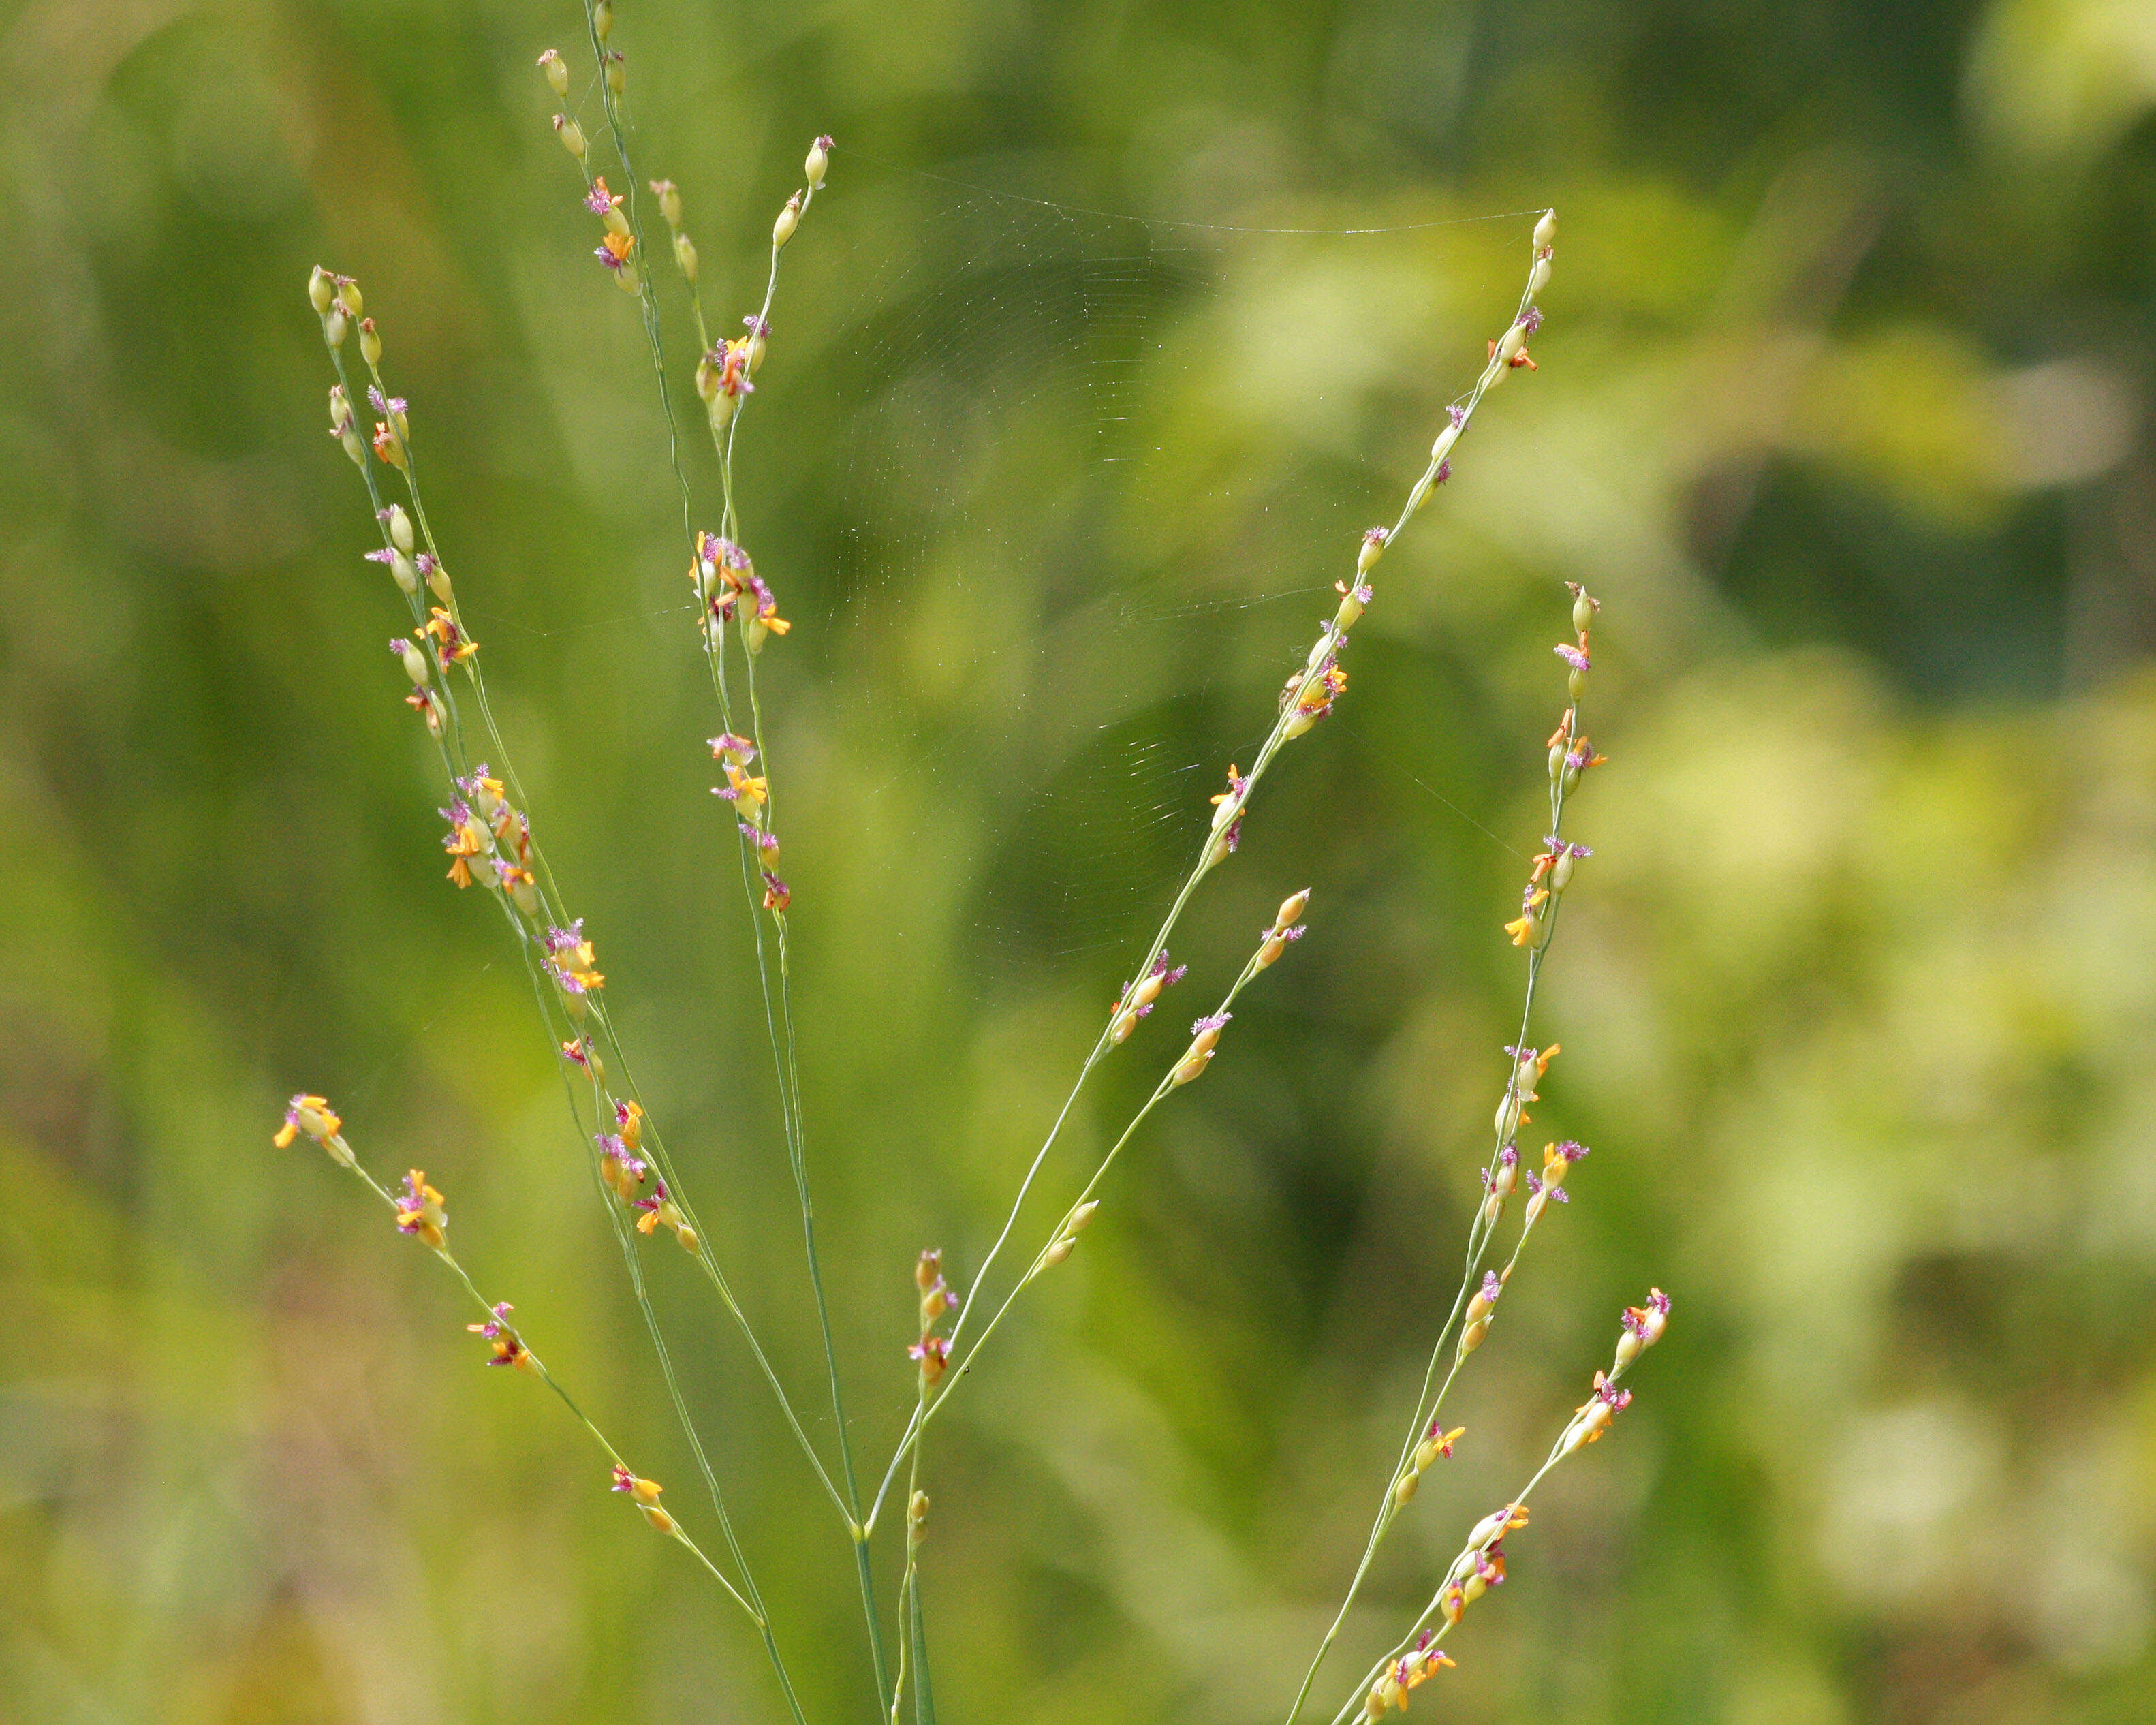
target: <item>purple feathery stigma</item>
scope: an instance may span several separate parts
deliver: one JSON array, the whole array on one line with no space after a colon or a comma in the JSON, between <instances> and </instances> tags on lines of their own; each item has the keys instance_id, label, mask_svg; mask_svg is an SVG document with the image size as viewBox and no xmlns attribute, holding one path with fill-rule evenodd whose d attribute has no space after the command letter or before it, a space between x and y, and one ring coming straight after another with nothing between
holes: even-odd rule
<instances>
[{"instance_id":1,"label":"purple feathery stigma","mask_svg":"<svg viewBox=\"0 0 2156 1725\"><path fill-rule=\"evenodd\" d=\"M583 918L579 918L566 927L550 927L542 940L542 945L551 956L573 950L583 943Z\"/></svg>"}]
</instances>

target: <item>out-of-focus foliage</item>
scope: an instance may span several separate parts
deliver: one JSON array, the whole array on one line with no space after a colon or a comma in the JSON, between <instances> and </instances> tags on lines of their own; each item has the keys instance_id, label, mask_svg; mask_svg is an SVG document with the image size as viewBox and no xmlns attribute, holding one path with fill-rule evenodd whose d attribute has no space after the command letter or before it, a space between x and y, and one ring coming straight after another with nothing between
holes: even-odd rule
<instances>
[{"instance_id":1,"label":"out-of-focus foliage","mask_svg":"<svg viewBox=\"0 0 2156 1725\"><path fill-rule=\"evenodd\" d=\"M1287 890L1313 886L1312 935L1246 997L1219 1060L1148 1128L1081 1250L1029 1304L928 1450L937 1689L953 1720L1276 1717L1354 1557L1450 1288L1511 1037L1520 956L1505 944L1560 688L1561 581L1602 595L1591 718L1613 757L1578 803L1582 865L1536 1027L1563 1046L1536 1128L1589 1141L1567 1209L1530 1252L1455 1405L1470 1435L1389 1547L1321 1697L1337 1697L1530 1466L1650 1281L1676 1296L1610 1440L1552 1481L1512 1576L1451 1643L1449 1717L1969 1725L2143 1720L2156 1708L2156 18L2130 0L1774 6L1555 1L814 8L622 1L639 169L682 184L715 306L752 309L763 234L819 131L838 135L829 198L789 251L776 337L742 443L747 538L798 622L765 655L775 770L786 802L810 1138L856 1437L887 1455L910 1397L908 1267L936 1243L977 1264L1063 1086L1195 844L1224 768L1262 735L1280 677L1497 331L1526 259L1527 216L1554 203L1563 227L1540 369L1493 398L1455 479L1381 567L1337 716L1286 755L1177 947L1193 978L1114 1060L1051 1165L1040 1229ZM318 259L363 280L542 833L701 1207L803 1406L819 1404L812 1323L730 850L701 739L716 730L680 582L678 501L632 305L592 262L574 170L547 132L541 48L569 50L588 90L573 5L36 0L11 8L0 254L0 1712L9 1719L432 1722L777 1718L752 1638L606 1491L594 1451L527 1379L480 1370L456 1290L304 1143L269 1143L282 1096L331 1095L384 1173L418 1163L450 1194L455 1239L482 1280L644 1468L695 1511L690 1469L565 1123L549 1045L478 896L439 880L442 799L382 641L400 622L353 474L321 433L328 377L301 285ZM678 1255L654 1255L657 1291L814 1720L871 1707L843 1536ZM700 519L716 513L708 459L688 446Z\"/></svg>"}]
</instances>

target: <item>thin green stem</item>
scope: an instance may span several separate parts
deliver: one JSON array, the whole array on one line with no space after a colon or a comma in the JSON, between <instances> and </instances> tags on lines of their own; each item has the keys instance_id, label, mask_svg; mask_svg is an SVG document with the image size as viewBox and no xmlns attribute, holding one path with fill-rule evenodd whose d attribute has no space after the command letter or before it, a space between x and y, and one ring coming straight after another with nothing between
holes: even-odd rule
<instances>
[{"instance_id":1,"label":"thin green stem","mask_svg":"<svg viewBox=\"0 0 2156 1725\"><path fill-rule=\"evenodd\" d=\"M1199 885L1221 859L1217 838L1245 812L1260 780L1286 741L1298 710L1297 702L1286 700L1248 774L1218 808L1212 828L1202 841L1199 858L1183 880L1133 975L1142 978L1162 953ZM1029 1162L1006 1217L988 1251L969 1285L950 1338L957 1343L988 1275L1012 1232L1032 1187L1092 1072L1110 1048L1112 1018L1096 1038L1041 1144ZM1449 474L1449 449L1464 435L1482 398L1498 381L1506 367L1493 349L1491 358L1465 401L1451 410L1454 434L1443 451L1435 449L1383 540L1387 547L1397 542L1432 490ZM1312 675L1337 653L1345 639L1347 629L1337 614L1326 624L1306 660L1304 675ZM878 1495L879 1504L921 1423L917 1418L901 1436ZM1517 305L1516 324L1532 304L1532 265L1528 285Z\"/></svg>"},{"instance_id":2,"label":"thin green stem","mask_svg":"<svg viewBox=\"0 0 2156 1725\"><path fill-rule=\"evenodd\" d=\"M508 1326L446 1244L433 1248L434 1254L454 1274L490 1322L502 1324L520 1350L519 1355L598 1443L614 1466L630 1471L618 1449L583 1410L566 1388L525 1342L521 1326ZM689 1550L760 1629L767 1627L763 1615L681 1527L678 1518L670 1516L672 1538ZM346 1165L393 1213L400 1208L395 1195L355 1159Z\"/></svg>"},{"instance_id":3,"label":"thin green stem","mask_svg":"<svg viewBox=\"0 0 2156 1725\"><path fill-rule=\"evenodd\" d=\"M845 1489L842 1502L789 1404L787 1416L812 1465L845 1521L853 1545L878 1695L887 1683L881 1634L874 1604L872 1577L831 1323L819 1262L805 1158L793 1024L785 985L785 927L783 909L774 912L780 938L781 984L779 1014L784 1023L783 1052L778 1027L773 1022L770 983L760 924L755 926L758 968L781 1093L782 1117L802 1212L804 1245L815 1301ZM680 459L677 425L668 383L649 249L644 245L638 208L637 182L618 104L603 75L605 55L593 6L586 0L585 14L590 44L602 70L600 89L605 116L624 178L634 254L643 261L638 295L668 432L670 452L681 492L684 529L694 557L696 547L690 495ZM702 626L726 728L732 726L723 685L723 636L714 641L707 615ZM721 453L726 537L736 536L731 430ZM757 907L744 833L741 839L752 922ZM758 711L753 735L767 784L771 772ZM775 244L762 315L767 317L777 279L779 247ZM778 1382L757 1348L758 1362L776 1391ZM696 310L701 339L705 334L700 303ZM813 196L813 189L803 195L803 213ZM749 669L753 706L753 656ZM729 1311L738 1311L728 1296Z\"/></svg>"},{"instance_id":4,"label":"thin green stem","mask_svg":"<svg viewBox=\"0 0 2156 1725\"><path fill-rule=\"evenodd\" d=\"M1094 1196L1122 1153L1153 1111L1177 1086L1175 1074L1185 1056L1180 1054L1108 1149L1025 1271L1006 1295L952 1372L946 1373L944 1393L932 1399L924 1397L916 1409L880 1486L868 1522L871 1529L876 1524L900 1461L916 1451L927 1424L952 1395L1019 1296L1049 1266L1048 1255L1068 1231L1075 1212ZM1254 952L1221 1000L1214 1016L1227 1015L1243 991L1265 968Z\"/></svg>"},{"instance_id":5,"label":"thin green stem","mask_svg":"<svg viewBox=\"0 0 2156 1725\"><path fill-rule=\"evenodd\" d=\"M591 48L602 69L599 87L608 126L626 185L626 200L634 255L641 260L638 297L668 432L670 455L682 499L684 531L695 552L692 506L679 449L678 424L669 386L649 254L641 228L638 184L617 100L603 76L605 51L588 0L584 8ZM785 1019L784 1053L776 1023L769 1024L790 1156L803 1212L804 1230L847 1486L845 1500L833 1499L851 1526L858 1526L860 1514L832 1333L817 1260L801 1133L798 1063L789 1056L793 1038L789 1004L783 999L784 922L780 912L782 986L781 1012ZM725 521L730 537L734 527L731 427L720 453L726 499ZM720 696L722 721L731 729L731 706L723 687L723 637L712 654L714 684ZM829 1479L789 1405L787 1414L828 1491L832 1489ZM762 317L767 319L777 282L780 248L774 244ZM757 924L758 970L765 987L767 1021L772 1018L767 963ZM769 777L759 711L754 723L754 738ZM700 339L707 338L700 296L695 307ZM758 1348L755 1350L775 1390L779 1387ZM755 877L745 869L745 886L753 899ZM803 193L803 213L814 194ZM753 704L753 660L749 670ZM706 629L707 653L714 644ZM729 1310L739 1310L728 1295Z\"/></svg>"},{"instance_id":6,"label":"thin green stem","mask_svg":"<svg viewBox=\"0 0 2156 1725\"><path fill-rule=\"evenodd\" d=\"M696 1231L699 1264L719 1292L817 1476L842 1515L852 1517L832 1483L746 1314L727 1284L664 1147L654 1122L647 1125L654 1146L654 1157L677 1203ZM417 454L393 418L388 424L402 463L402 474L425 546L437 568L446 572L446 564L428 520L417 475ZM464 669L474 689L496 756L518 803L529 809L511 756L486 701L484 680L475 662L467 661ZM547 919L558 927L570 921L544 851L535 839L530 844L530 860L536 865ZM639 1099L626 1054L603 1006L594 1002L588 1009L603 1032L623 1080L622 1091L629 1099ZM379 515L381 497L371 466L362 469ZM377 393L387 394L379 368L370 364L369 372ZM452 781L463 776L463 762L452 757L446 763ZM530 932L512 915L511 922L528 947ZM458 623L453 581L446 603ZM341 355L331 350L341 382L345 377ZM414 595L411 602L416 619L423 604ZM446 696L449 681L445 670L442 685ZM552 1018L542 999L542 1017ZM386 526L382 543L391 546Z\"/></svg>"},{"instance_id":7,"label":"thin green stem","mask_svg":"<svg viewBox=\"0 0 2156 1725\"><path fill-rule=\"evenodd\" d=\"M634 1296L659 1360L677 1419L696 1457L731 1553L738 1567L769 1658L797 1725L805 1725L797 1695L780 1656L745 1555L735 1532L714 1472L682 1394L667 1344L644 1284L640 1261L616 1205L601 1192L612 1224L621 1245ZM386 418L415 516L430 556L444 571L449 593L444 597L444 607L461 630L454 592L425 514L423 496L418 487L413 452L394 413ZM436 735L444 772L453 788L470 773L448 662L437 655L442 674L437 691L451 717L451 724ZM505 914L516 937L531 981L541 1018L552 1039L556 1004L535 957L535 937L502 891L497 891ZM552 875L538 846L534 842L529 845L530 859L539 865L533 884L540 916L558 927L567 922ZM483 680L475 665L466 660L465 668L506 775L515 783L514 768L485 698ZM381 489L372 465L375 458L364 450L359 465L364 483L379 521L384 513ZM602 1011L598 1017L627 1079L626 1060ZM332 363L350 399L350 382L339 348L330 344ZM397 548L386 521L381 522L381 537L384 551L393 554ZM587 1136L572 1092L568 1093L572 1122L580 1137ZM416 591L407 595L416 624L419 622L424 605ZM378 369L371 363L368 370L377 393L387 396ZM746 1319L736 1305L731 1308L747 1332ZM752 1333L748 1338L761 1363L762 1352ZM573 1034L582 1035L578 1026L570 1025ZM663 1173L671 1175L670 1165L663 1165Z\"/></svg>"},{"instance_id":8,"label":"thin green stem","mask_svg":"<svg viewBox=\"0 0 2156 1725\"><path fill-rule=\"evenodd\" d=\"M1389 1652L1373 1664L1335 1717L1332 1725L1344 1725L1363 1705L1363 1699L1388 1667L1416 1645L1440 1644L1458 1619L1451 1616L1431 1635L1426 1645L1419 1640L1433 1617L1440 1615L1447 1590L1478 1553L1485 1554L1506 1536L1502 1524L1479 1542L1471 1540L1448 1568L1446 1576L1403 1636ZM1586 1409L1581 1409L1569 1419L1543 1461L1519 1492L1507 1505L1507 1511L1524 1508L1536 1487L1556 1466L1582 1446L1573 1436ZM1636 1354L1632 1361L1615 1363L1598 1384L1616 1384L1636 1362Z\"/></svg>"},{"instance_id":9,"label":"thin green stem","mask_svg":"<svg viewBox=\"0 0 2156 1725\"><path fill-rule=\"evenodd\" d=\"M1395 1498L1395 1487L1430 1423L1435 1420L1467 1357L1451 1339L1481 1272L1501 1208L1486 1197L1478 1202L1470 1230L1461 1280L1451 1307L1435 1338L1415 1410L1393 1470L1389 1473L1362 1554L1346 1594L1311 1661L1286 1719L1293 1725L1364 1583L1378 1548L1403 1507ZM1541 968L1553 936L1561 897L1553 896L1542 940L1530 952L1517 1047L1525 1049ZM1566 791L1561 775L1552 781L1551 834L1560 834ZM1513 1055L1503 1115L1517 1113L1522 1060ZM1508 1140L1499 1135L1487 1172L1494 1176ZM1503 1274L1507 1280L1531 1228L1524 1228ZM1440 1384L1437 1375L1448 1345L1455 1347L1452 1362ZM1576 722L1578 703L1571 708Z\"/></svg>"},{"instance_id":10,"label":"thin green stem","mask_svg":"<svg viewBox=\"0 0 2156 1725\"><path fill-rule=\"evenodd\" d=\"M1447 1579L1435 1594L1404 1636L1367 1671L1363 1681L1335 1716L1332 1725L1344 1725L1363 1707L1363 1698L1386 1669L1418 1644L1425 1625L1440 1612ZM1507 1507L1524 1507L1537 1486L1564 1455L1562 1437L1545 1461ZM1425 1645L1434 1649L1441 1644L1454 1625L1449 1620L1433 1633ZM1494 1538L1478 1547L1471 1543L1462 1550L1462 1558L1479 1550L1486 1552ZM1448 1579L1458 1567L1457 1559L1447 1571Z\"/></svg>"},{"instance_id":11,"label":"thin green stem","mask_svg":"<svg viewBox=\"0 0 2156 1725\"><path fill-rule=\"evenodd\" d=\"M1482 1266L1502 1204L1493 1199L1479 1202L1471 1224L1460 1285L1435 1342L1416 1407L1347 1591L1307 1667L1286 1719L1293 1725L1368 1574L1378 1550L1401 1508L1395 1489L1427 1427L1436 1417L1466 1356L1459 1352L1440 1384L1437 1376L1448 1341L1466 1311ZM1540 971L1555 925L1560 900L1553 894L1537 942L1531 948L1517 1048L1525 1048ZM1520 1057L1514 1054L1488 1173L1495 1176L1508 1140L1507 1125L1517 1123L1522 1081ZM1464 434L1484 394L1500 379L1507 364L1493 346L1491 360L1466 402L1451 413L1457 434ZM1436 454L1387 538L1388 545L1396 539L1446 469L1449 446L1444 455ZM1567 787L1561 772L1551 777L1550 834L1559 834ZM1514 321L1524 316L1532 299L1532 265L1530 287L1521 297ZM1577 701L1571 707L1573 733L1577 734Z\"/></svg>"}]
</instances>

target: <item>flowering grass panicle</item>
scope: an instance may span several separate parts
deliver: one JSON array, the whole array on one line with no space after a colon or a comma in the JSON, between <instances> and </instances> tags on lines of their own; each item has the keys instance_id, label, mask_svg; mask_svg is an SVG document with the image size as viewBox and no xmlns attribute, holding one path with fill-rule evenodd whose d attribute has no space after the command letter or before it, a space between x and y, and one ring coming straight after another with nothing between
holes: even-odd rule
<instances>
[{"instance_id":1,"label":"flowering grass panicle","mask_svg":"<svg viewBox=\"0 0 2156 1725\"><path fill-rule=\"evenodd\" d=\"M639 305L680 499L682 539L719 733L707 740L723 819L713 836L735 845L833 1423L825 1443L816 1441L713 1249L642 1096L610 1013L598 943L556 880L489 701L482 660L424 502L413 407L384 381L384 339L353 279L317 268L306 289L334 370L329 434L362 475L378 542L364 555L386 569L408 620L388 642L398 683L439 761L447 882L492 904L530 981L535 1013L558 1065L574 1141L614 1237L669 1398L709 1496L724 1561L709 1557L661 1500L662 1486L631 1469L534 1352L509 1302L485 1299L449 1245L448 1199L418 1168L392 1189L361 1167L325 1098L295 1096L274 1138L283 1147L305 1136L364 1183L472 1294L487 1363L542 1381L607 1453L612 1489L695 1558L758 1629L781 1699L799 1725L806 1716L645 1281L641 1253L663 1232L690 1255L742 1340L851 1549L879 1716L895 1725L909 1696L916 1720L932 1725L934 1706L921 1563L929 1518L924 1438L1027 1288L1070 1259L1113 1198L1106 1182L1156 1110L1230 1053L1242 993L1307 936L1310 890L1291 892L1187 1040L1154 1054L1158 1080L1016 1271L995 1272L1080 1096L1107 1055L1143 1040L1145 1022L1191 966L1171 962L1168 946L1202 883L1235 858L1260 788L1282 748L1310 735L1349 696L1348 637L1375 601L1378 565L1450 474L1453 455L1489 392L1527 369L1555 253L1554 215L1536 223L1524 291L1472 388L1448 408L1422 472L1393 521L1361 535L1333 608L1282 685L1276 713L1248 770L1229 764L1181 887L1105 1014L1056 1115L1024 1169L993 1244L957 1288L939 1250L923 1250L913 1268L919 1322L905 1348L913 1381L912 1409L872 1492L857 1469L819 1252L791 987L792 890L779 873L778 792L756 677L760 657L795 627L748 548L733 457L769 354L781 259L829 182L834 142L818 136L773 223L762 298L734 334L714 339L684 192L672 179L639 180L622 109L629 83L609 0L587 0L585 96L570 54L548 48L536 65L557 105L551 127L576 166L595 275ZM1519 1031L1507 1048L1457 1295L1436 1335L1396 1462L1385 1476L1355 1574L1287 1712L1298 1717L1388 1533L1415 1502L1419 1482L1466 1438L1441 1418L1454 1380L1491 1333L1527 1238L1588 1150L1572 1140L1550 1142L1537 1171L1522 1168L1519 1136L1558 1049L1529 1046L1537 984L1564 900L1592 851L1563 835L1568 798L1603 760L1582 726L1598 601L1575 588L1570 638L1557 644L1567 696L1548 745L1548 832L1505 934L1526 956ZM1426 1606L1335 1715L1404 1710L1412 1692L1454 1663L1439 1644L1506 1572L1505 1537L1527 1526L1527 1499L1551 1467L1604 1435L1631 1396L1619 1382L1666 1331L1671 1303L1659 1289L1624 1314L1614 1357L1516 1498L1477 1522ZM639 183L656 203L697 341L690 373L717 469L716 526L703 528L679 447L675 389L639 198ZM896 1619L887 1617L874 1583L870 1547L902 1470L905 1531ZM1496 1250L1507 1208L1525 1186L1526 1200L1508 1249ZM355 330L362 382L348 358Z\"/></svg>"}]
</instances>

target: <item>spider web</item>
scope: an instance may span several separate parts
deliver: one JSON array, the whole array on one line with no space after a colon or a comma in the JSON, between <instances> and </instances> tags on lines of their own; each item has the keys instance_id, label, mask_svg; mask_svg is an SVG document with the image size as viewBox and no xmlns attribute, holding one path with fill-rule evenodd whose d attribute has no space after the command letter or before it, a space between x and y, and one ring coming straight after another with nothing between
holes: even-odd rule
<instances>
[{"instance_id":1,"label":"spider web","mask_svg":"<svg viewBox=\"0 0 2156 1725\"><path fill-rule=\"evenodd\" d=\"M1190 863L1228 759L1248 759L1273 718L1237 644L1255 627L1283 675L1332 603L1340 554L1375 505L1292 464L1229 462L1206 475L1206 511L1242 521L1229 568L1216 554L1189 566L1134 549L1132 517L1152 506L1173 403L1218 387L1212 314L1253 237L1312 230L1227 228L1123 217L941 181L949 190L916 203L908 244L881 276L857 271L848 282L865 308L850 334L858 398L847 404L835 459L841 537L826 628L876 655L911 655L959 691L988 680L1012 684L992 731L957 711L908 746L910 772L933 784L918 824L985 792L992 829L967 896L970 933L983 978L1029 960L1070 959L1139 939ZM872 706L891 679L838 677L832 694L841 724L885 731L902 721ZM1305 244L1351 249L1385 228L1327 232Z\"/></svg>"}]
</instances>

